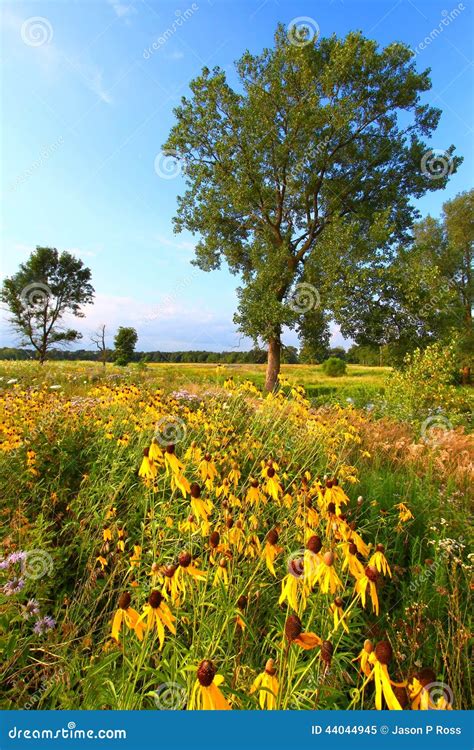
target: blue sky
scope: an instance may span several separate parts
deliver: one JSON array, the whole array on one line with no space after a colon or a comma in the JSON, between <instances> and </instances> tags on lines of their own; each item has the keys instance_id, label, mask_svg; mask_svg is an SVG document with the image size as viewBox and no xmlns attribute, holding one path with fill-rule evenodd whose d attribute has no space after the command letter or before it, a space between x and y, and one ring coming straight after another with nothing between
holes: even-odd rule
<instances>
[{"instance_id":1,"label":"blue sky","mask_svg":"<svg viewBox=\"0 0 474 750\"><path fill-rule=\"evenodd\" d=\"M423 213L438 214L443 201L472 186L472 2L448 0L325 0L318 2L279 0L132 0L69 0L50 2L2 2L2 90L1 191L2 277L11 274L38 244L74 251L92 270L97 299L78 326L85 336L80 345L90 349L89 335L100 323L106 323L111 337L117 325L134 325L139 332L139 350L249 348L236 332L232 320L236 305L237 280L224 270L206 274L192 267L193 237L171 232L177 196L185 187L181 175L171 177L160 159L160 149L173 123L172 110L202 67L218 65L227 71L230 83L236 82L232 63L247 49L256 52L271 44L277 22L286 24L303 15L314 20L323 36L359 29L383 45L398 39L417 49L420 69L430 68L433 87L424 100L443 109L442 121L430 145L444 151L452 142L465 161L444 192L432 193L418 203ZM2 345L16 343L5 322L0 324ZM295 335L289 332L285 343L296 343ZM342 342L334 328L333 344Z\"/></svg>"}]
</instances>

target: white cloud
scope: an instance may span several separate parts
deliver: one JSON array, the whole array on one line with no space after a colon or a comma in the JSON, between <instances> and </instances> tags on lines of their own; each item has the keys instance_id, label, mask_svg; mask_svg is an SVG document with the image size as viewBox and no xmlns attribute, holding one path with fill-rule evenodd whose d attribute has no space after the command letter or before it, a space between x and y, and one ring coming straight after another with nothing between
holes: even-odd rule
<instances>
[{"instance_id":1,"label":"white cloud","mask_svg":"<svg viewBox=\"0 0 474 750\"><path fill-rule=\"evenodd\" d=\"M108 4L112 7L118 18L123 18L135 14L137 11L132 2L128 4L119 2L116 0L107 0Z\"/></svg>"}]
</instances>

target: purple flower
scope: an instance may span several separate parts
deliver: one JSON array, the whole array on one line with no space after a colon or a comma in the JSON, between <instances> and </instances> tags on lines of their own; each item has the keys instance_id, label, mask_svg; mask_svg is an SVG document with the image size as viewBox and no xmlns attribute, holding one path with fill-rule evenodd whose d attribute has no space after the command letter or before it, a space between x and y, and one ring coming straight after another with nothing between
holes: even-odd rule
<instances>
[{"instance_id":1,"label":"purple flower","mask_svg":"<svg viewBox=\"0 0 474 750\"><path fill-rule=\"evenodd\" d=\"M11 553L8 559L10 563L10 564L14 564L18 562L23 562L25 561L27 557L27 553L23 551L19 551Z\"/></svg>"},{"instance_id":2,"label":"purple flower","mask_svg":"<svg viewBox=\"0 0 474 750\"><path fill-rule=\"evenodd\" d=\"M6 583L3 587L2 590L5 595L10 596L17 593L21 591L25 584L25 580L21 578L14 578Z\"/></svg>"},{"instance_id":3,"label":"purple flower","mask_svg":"<svg viewBox=\"0 0 474 750\"><path fill-rule=\"evenodd\" d=\"M35 624L33 630L36 634L40 635L46 632L55 628L56 624L55 620L49 616L45 616L45 617L38 619Z\"/></svg>"},{"instance_id":4,"label":"purple flower","mask_svg":"<svg viewBox=\"0 0 474 750\"><path fill-rule=\"evenodd\" d=\"M33 599L30 599L25 606L23 612L23 616L26 620L27 618L39 615L40 610L40 606L37 600Z\"/></svg>"}]
</instances>

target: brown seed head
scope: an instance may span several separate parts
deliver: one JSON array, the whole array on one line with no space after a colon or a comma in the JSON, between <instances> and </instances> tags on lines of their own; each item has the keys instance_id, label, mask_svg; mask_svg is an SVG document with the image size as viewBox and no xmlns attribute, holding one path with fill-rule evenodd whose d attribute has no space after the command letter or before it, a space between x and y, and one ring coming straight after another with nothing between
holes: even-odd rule
<instances>
[{"instance_id":1,"label":"brown seed head","mask_svg":"<svg viewBox=\"0 0 474 750\"><path fill-rule=\"evenodd\" d=\"M319 536L313 534L308 540L306 544L306 548L310 551L315 554L319 553L322 547L322 542Z\"/></svg>"},{"instance_id":2,"label":"brown seed head","mask_svg":"<svg viewBox=\"0 0 474 750\"><path fill-rule=\"evenodd\" d=\"M164 598L160 591L155 590L151 592L151 593L148 600L149 605L154 609L158 608L162 602Z\"/></svg>"},{"instance_id":3,"label":"brown seed head","mask_svg":"<svg viewBox=\"0 0 474 750\"><path fill-rule=\"evenodd\" d=\"M328 513L333 514L335 514L336 508L335 503L333 502L329 502L327 508Z\"/></svg>"},{"instance_id":4,"label":"brown seed head","mask_svg":"<svg viewBox=\"0 0 474 750\"><path fill-rule=\"evenodd\" d=\"M377 544L376 547L376 551L379 552L384 553L385 549L384 545L382 544Z\"/></svg>"},{"instance_id":5,"label":"brown seed head","mask_svg":"<svg viewBox=\"0 0 474 750\"><path fill-rule=\"evenodd\" d=\"M374 649L372 642L368 639L367 638L364 642L364 650L369 654L373 652L373 647Z\"/></svg>"},{"instance_id":6,"label":"brown seed head","mask_svg":"<svg viewBox=\"0 0 474 750\"><path fill-rule=\"evenodd\" d=\"M219 532L217 531L213 531L215 532L212 532L209 538L209 544L211 548L215 548L219 545L220 537Z\"/></svg>"},{"instance_id":7,"label":"brown seed head","mask_svg":"<svg viewBox=\"0 0 474 750\"><path fill-rule=\"evenodd\" d=\"M177 569L177 566L173 565L169 565L165 566L164 571L163 571L165 576L169 578L173 577Z\"/></svg>"},{"instance_id":8,"label":"brown seed head","mask_svg":"<svg viewBox=\"0 0 474 750\"><path fill-rule=\"evenodd\" d=\"M242 595L238 598L237 602L237 606L242 612L246 609L248 602L248 598L246 595Z\"/></svg>"},{"instance_id":9,"label":"brown seed head","mask_svg":"<svg viewBox=\"0 0 474 750\"><path fill-rule=\"evenodd\" d=\"M251 481L251 486L254 488L258 488L259 485L258 480L255 479Z\"/></svg>"},{"instance_id":10,"label":"brown seed head","mask_svg":"<svg viewBox=\"0 0 474 750\"><path fill-rule=\"evenodd\" d=\"M326 487L328 488L332 488L333 484L334 484L333 480L329 479L326 482Z\"/></svg>"},{"instance_id":11,"label":"brown seed head","mask_svg":"<svg viewBox=\"0 0 474 750\"><path fill-rule=\"evenodd\" d=\"M130 607L131 599L129 592L123 592L119 598L118 605L120 609L126 610Z\"/></svg>"},{"instance_id":12,"label":"brown seed head","mask_svg":"<svg viewBox=\"0 0 474 750\"><path fill-rule=\"evenodd\" d=\"M406 708L408 706L409 700L407 692L404 687L398 687L394 686L393 691L402 709Z\"/></svg>"},{"instance_id":13,"label":"brown seed head","mask_svg":"<svg viewBox=\"0 0 474 750\"><path fill-rule=\"evenodd\" d=\"M166 448L166 452L169 454L174 454L175 450L175 445L173 444L168 444Z\"/></svg>"},{"instance_id":14,"label":"brown seed head","mask_svg":"<svg viewBox=\"0 0 474 750\"><path fill-rule=\"evenodd\" d=\"M436 681L436 675L433 669L428 667L424 667L419 670L415 675L416 678L421 684L424 687Z\"/></svg>"},{"instance_id":15,"label":"brown seed head","mask_svg":"<svg viewBox=\"0 0 474 750\"><path fill-rule=\"evenodd\" d=\"M275 528L271 530L267 534L266 538L267 542L272 545L276 545L279 539L279 535L277 530Z\"/></svg>"},{"instance_id":16,"label":"brown seed head","mask_svg":"<svg viewBox=\"0 0 474 750\"><path fill-rule=\"evenodd\" d=\"M234 523L232 516L229 516L226 520L226 526L229 530L230 529L233 527Z\"/></svg>"},{"instance_id":17,"label":"brown seed head","mask_svg":"<svg viewBox=\"0 0 474 750\"><path fill-rule=\"evenodd\" d=\"M375 648L375 654L377 658L380 663L385 665L389 664L392 658L393 652L391 645L388 641L380 641Z\"/></svg>"},{"instance_id":18,"label":"brown seed head","mask_svg":"<svg viewBox=\"0 0 474 750\"><path fill-rule=\"evenodd\" d=\"M201 494L201 489L198 483L192 482L190 486L190 491L191 497L195 498L199 498Z\"/></svg>"},{"instance_id":19,"label":"brown seed head","mask_svg":"<svg viewBox=\"0 0 474 750\"><path fill-rule=\"evenodd\" d=\"M178 562L181 567L186 568L190 565L192 560L192 556L190 552L186 551L183 551L179 553L178 558Z\"/></svg>"},{"instance_id":20,"label":"brown seed head","mask_svg":"<svg viewBox=\"0 0 474 750\"><path fill-rule=\"evenodd\" d=\"M340 597L336 597L334 600L334 605L335 603L336 607L343 607L343 605L344 603L342 598Z\"/></svg>"},{"instance_id":21,"label":"brown seed head","mask_svg":"<svg viewBox=\"0 0 474 750\"><path fill-rule=\"evenodd\" d=\"M143 451L143 455L144 457L148 457L149 455L149 448L144 448Z\"/></svg>"},{"instance_id":22,"label":"brown seed head","mask_svg":"<svg viewBox=\"0 0 474 750\"><path fill-rule=\"evenodd\" d=\"M330 641L326 640L322 642L320 655L323 662L329 666L330 666L334 649L333 645Z\"/></svg>"},{"instance_id":23,"label":"brown seed head","mask_svg":"<svg viewBox=\"0 0 474 750\"><path fill-rule=\"evenodd\" d=\"M274 660L272 659L268 659L265 666L265 672L271 676L275 675L276 671L274 667Z\"/></svg>"},{"instance_id":24,"label":"brown seed head","mask_svg":"<svg viewBox=\"0 0 474 750\"><path fill-rule=\"evenodd\" d=\"M267 469L267 477L270 478L274 477L275 473L275 469L271 466Z\"/></svg>"},{"instance_id":25,"label":"brown seed head","mask_svg":"<svg viewBox=\"0 0 474 750\"><path fill-rule=\"evenodd\" d=\"M204 457L204 460L207 462L211 461L211 455L208 453L206 453Z\"/></svg>"},{"instance_id":26,"label":"brown seed head","mask_svg":"<svg viewBox=\"0 0 474 750\"><path fill-rule=\"evenodd\" d=\"M329 567L333 565L335 557L334 554L335 553L331 550L330 550L323 555L323 560L325 564Z\"/></svg>"},{"instance_id":27,"label":"brown seed head","mask_svg":"<svg viewBox=\"0 0 474 750\"><path fill-rule=\"evenodd\" d=\"M203 687L209 687L211 684L216 674L217 670L215 666L212 661L207 660L203 660L200 664L197 670L197 676L198 680Z\"/></svg>"},{"instance_id":28,"label":"brown seed head","mask_svg":"<svg viewBox=\"0 0 474 750\"><path fill-rule=\"evenodd\" d=\"M378 578L378 572L376 568L370 565L367 565L365 569L365 574L369 580L370 581L372 582L376 582Z\"/></svg>"},{"instance_id":29,"label":"brown seed head","mask_svg":"<svg viewBox=\"0 0 474 750\"><path fill-rule=\"evenodd\" d=\"M357 545L352 542L350 542L348 548L349 553L353 555L355 555L357 552Z\"/></svg>"},{"instance_id":30,"label":"brown seed head","mask_svg":"<svg viewBox=\"0 0 474 750\"><path fill-rule=\"evenodd\" d=\"M302 624L300 619L296 614L292 614L288 616L285 625L285 634L289 642L293 641L301 634L302 630Z\"/></svg>"}]
</instances>

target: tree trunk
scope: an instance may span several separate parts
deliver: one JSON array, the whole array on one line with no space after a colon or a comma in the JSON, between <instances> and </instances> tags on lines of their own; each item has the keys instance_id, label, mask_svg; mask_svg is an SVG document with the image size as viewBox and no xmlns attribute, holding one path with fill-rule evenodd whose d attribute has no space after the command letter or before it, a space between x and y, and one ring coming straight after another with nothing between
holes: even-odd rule
<instances>
[{"instance_id":1,"label":"tree trunk","mask_svg":"<svg viewBox=\"0 0 474 750\"><path fill-rule=\"evenodd\" d=\"M280 371L281 345L280 335L270 339L268 343L268 353L265 386L265 390L269 392L274 390L277 383L278 375Z\"/></svg>"}]
</instances>

